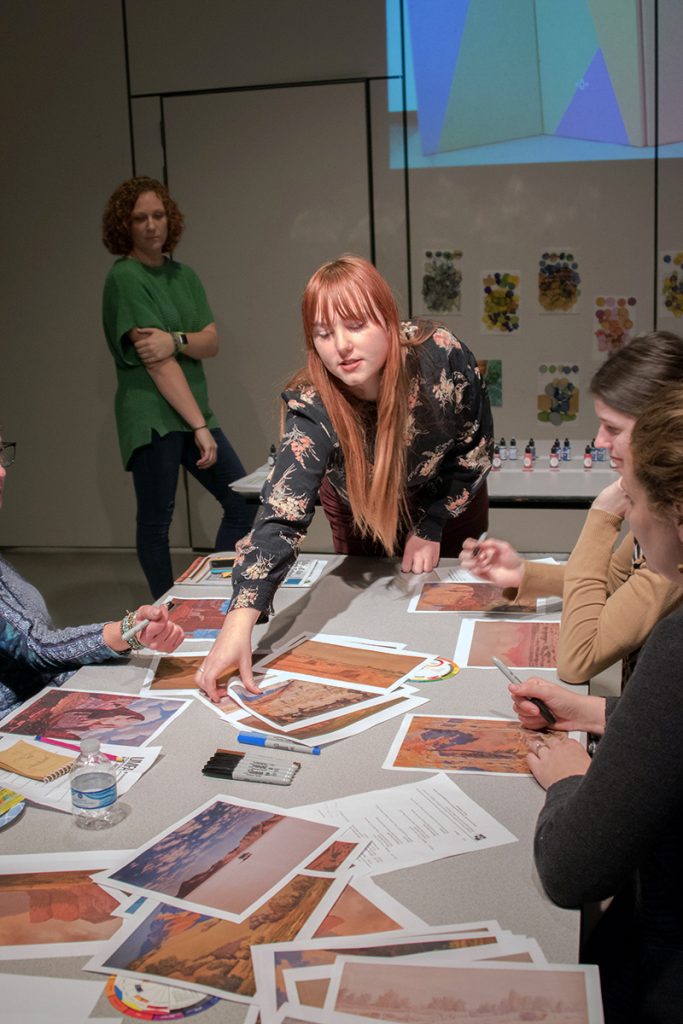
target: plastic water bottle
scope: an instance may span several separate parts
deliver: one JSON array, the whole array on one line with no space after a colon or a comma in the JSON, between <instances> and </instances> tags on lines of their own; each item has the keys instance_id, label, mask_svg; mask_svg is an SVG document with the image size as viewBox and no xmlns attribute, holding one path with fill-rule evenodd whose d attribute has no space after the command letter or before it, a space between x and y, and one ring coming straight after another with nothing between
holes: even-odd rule
<instances>
[{"instance_id":1,"label":"plastic water bottle","mask_svg":"<svg viewBox=\"0 0 683 1024\"><path fill-rule=\"evenodd\" d=\"M94 829L104 828L115 823L118 819L116 773L111 761L100 750L100 743L98 739L85 737L81 742L80 753L72 767L70 775L70 785L74 820L80 827Z\"/></svg>"}]
</instances>

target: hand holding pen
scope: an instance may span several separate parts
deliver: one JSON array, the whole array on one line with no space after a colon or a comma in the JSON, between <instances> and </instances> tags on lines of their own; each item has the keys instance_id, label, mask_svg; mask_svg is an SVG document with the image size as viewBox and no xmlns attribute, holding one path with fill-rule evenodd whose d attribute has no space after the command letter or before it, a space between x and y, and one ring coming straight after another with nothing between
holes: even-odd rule
<instances>
[{"instance_id":1,"label":"hand holding pen","mask_svg":"<svg viewBox=\"0 0 683 1024\"><path fill-rule=\"evenodd\" d=\"M460 566L483 580L504 588L520 588L524 572L524 561L510 544L482 534L478 539L469 538L465 540L459 558Z\"/></svg>"},{"instance_id":2,"label":"hand holding pen","mask_svg":"<svg viewBox=\"0 0 683 1024\"><path fill-rule=\"evenodd\" d=\"M169 600L159 605L142 605L135 613L135 623L128 628L124 628L128 618L124 619L121 625L120 638L129 647L144 647L169 653L176 649L184 639L184 633L180 626L170 621L168 613L173 606L173 602ZM135 640L139 635L140 641L136 646ZM106 626L118 626L113 623Z\"/></svg>"},{"instance_id":3,"label":"hand holding pen","mask_svg":"<svg viewBox=\"0 0 683 1024\"><path fill-rule=\"evenodd\" d=\"M605 726L605 698L579 694L557 683L537 677L520 680L506 665L504 673L508 679L513 678L508 688L512 698L513 706L523 728L531 730L550 730L562 732L580 731L602 736ZM553 719L552 723L543 715L540 704ZM494 658L500 669L504 663Z\"/></svg>"}]
</instances>

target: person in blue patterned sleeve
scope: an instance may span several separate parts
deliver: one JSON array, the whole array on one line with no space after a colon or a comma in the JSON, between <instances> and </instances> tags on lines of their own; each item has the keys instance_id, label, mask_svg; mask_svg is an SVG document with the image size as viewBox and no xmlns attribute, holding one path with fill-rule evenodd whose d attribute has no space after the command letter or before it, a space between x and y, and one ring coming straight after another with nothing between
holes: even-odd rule
<instances>
[{"instance_id":1,"label":"person in blue patterned sleeve","mask_svg":"<svg viewBox=\"0 0 683 1024\"><path fill-rule=\"evenodd\" d=\"M58 629L54 627L41 594L17 573L7 560L0 556L0 719L49 684L61 685L80 667L122 657L133 649L144 647L166 653L175 650L183 640L182 628L169 621L167 606L145 605L118 621ZM0 440L0 508L2 508L7 470L15 461L16 443ZM135 620L148 619L149 623L139 634L126 640L122 634L135 624Z\"/></svg>"}]
</instances>

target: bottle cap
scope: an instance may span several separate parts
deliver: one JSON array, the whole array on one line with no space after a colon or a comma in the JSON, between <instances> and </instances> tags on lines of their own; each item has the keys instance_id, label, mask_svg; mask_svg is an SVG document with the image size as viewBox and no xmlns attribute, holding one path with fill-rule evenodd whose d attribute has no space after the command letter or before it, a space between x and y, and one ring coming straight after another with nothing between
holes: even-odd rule
<instances>
[{"instance_id":1,"label":"bottle cap","mask_svg":"<svg viewBox=\"0 0 683 1024\"><path fill-rule=\"evenodd\" d=\"M80 747L81 753L86 753L86 754L99 752L100 746L100 740L94 737L86 737L81 740Z\"/></svg>"}]
</instances>

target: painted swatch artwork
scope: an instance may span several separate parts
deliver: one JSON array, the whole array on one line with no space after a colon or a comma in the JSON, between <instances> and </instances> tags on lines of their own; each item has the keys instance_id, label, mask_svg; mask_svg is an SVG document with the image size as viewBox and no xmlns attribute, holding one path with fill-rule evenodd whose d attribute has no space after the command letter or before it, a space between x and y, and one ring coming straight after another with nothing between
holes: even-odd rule
<instances>
[{"instance_id":1,"label":"painted swatch artwork","mask_svg":"<svg viewBox=\"0 0 683 1024\"><path fill-rule=\"evenodd\" d=\"M502 360L498 359L478 359L477 364L481 378L485 381L487 388L491 406L494 407L500 407L503 403L503 377Z\"/></svg>"},{"instance_id":2,"label":"painted swatch artwork","mask_svg":"<svg viewBox=\"0 0 683 1024\"><path fill-rule=\"evenodd\" d=\"M661 300L660 307L662 314L679 318L683 317L683 251L673 251L663 253L661 263L663 274L661 288Z\"/></svg>"},{"instance_id":3,"label":"painted swatch artwork","mask_svg":"<svg viewBox=\"0 0 683 1024\"><path fill-rule=\"evenodd\" d=\"M596 326L594 332L598 353L605 353L609 355L627 345L631 339L634 325L634 308L638 301L633 297L598 296L595 300L595 316Z\"/></svg>"},{"instance_id":4,"label":"painted swatch artwork","mask_svg":"<svg viewBox=\"0 0 683 1024\"><path fill-rule=\"evenodd\" d=\"M462 273L460 266L463 252L453 249L431 249L424 252L422 287L422 298L424 310L429 313L455 314L461 311Z\"/></svg>"},{"instance_id":5,"label":"painted swatch artwork","mask_svg":"<svg viewBox=\"0 0 683 1024\"><path fill-rule=\"evenodd\" d=\"M558 249L545 251L539 261L538 282L538 304L544 313L567 313L576 312L581 292L581 279L578 268L578 263L573 253L567 250Z\"/></svg>"},{"instance_id":6,"label":"painted swatch artwork","mask_svg":"<svg viewBox=\"0 0 683 1024\"><path fill-rule=\"evenodd\" d=\"M485 333L508 334L516 331L520 328L519 308L520 294L519 296L520 278L519 273L506 271L489 271L482 274L482 329Z\"/></svg>"},{"instance_id":7,"label":"painted swatch artwork","mask_svg":"<svg viewBox=\"0 0 683 1024\"><path fill-rule=\"evenodd\" d=\"M579 366L571 363L558 364L552 363L538 365L537 421L557 426L575 420L579 410Z\"/></svg>"}]
</instances>

